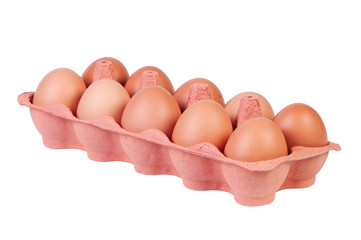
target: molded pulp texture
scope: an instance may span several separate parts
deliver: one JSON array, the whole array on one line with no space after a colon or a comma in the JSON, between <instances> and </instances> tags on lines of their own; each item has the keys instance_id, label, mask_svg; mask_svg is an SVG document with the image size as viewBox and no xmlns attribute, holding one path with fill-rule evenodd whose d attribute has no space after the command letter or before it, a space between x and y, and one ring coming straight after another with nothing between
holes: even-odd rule
<instances>
[{"instance_id":1,"label":"molded pulp texture","mask_svg":"<svg viewBox=\"0 0 361 240\"><path fill-rule=\"evenodd\" d=\"M151 175L166 174L180 177L186 187L195 190L219 190L231 193L239 204L249 206L255 206L269 204L274 200L276 191L289 188L305 188L314 184L316 175L320 170L325 162L330 150L341 150L339 145L331 142L323 147L294 147L288 156L259 162L242 162L225 157L213 144L202 143L189 147L182 147L171 142L165 134L158 130L154 129L147 130L139 134L129 132L120 127L111 117L100 117L92 121L84 121L76 118L66 106L61 104L50 106L46 108L36 106L32 104L33 92L26 92L18 96L19 104L29 107L32 119L37 129L42 136L44 145L50 148L57 149L73 148L87 151L88 157L96 161L120 161L132 163L137 172Z\"/></svg>"}]
</instances>

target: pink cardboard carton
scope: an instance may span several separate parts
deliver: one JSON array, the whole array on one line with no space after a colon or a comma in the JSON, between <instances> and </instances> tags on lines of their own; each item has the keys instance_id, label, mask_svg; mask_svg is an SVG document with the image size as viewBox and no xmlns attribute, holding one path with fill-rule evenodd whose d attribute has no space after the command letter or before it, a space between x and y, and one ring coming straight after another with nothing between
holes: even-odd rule
<instances>
[{"instance_id":1,"label":"pink cardboard carton","mask_svg":"<svg viewBox=\"0 0 361 240\"><path fill-rule=\"evenodd\" d=\"M167 174L180 177L186 187L195 190L219 190L228 192L234 195L236 201L241 205L254 206L269 204L274 200L276 191L289 188L305 188L314 184L316 175L321 169L327 158L329 151L333 150L340 151L340 145L330 142L325 147L294 147L288 156L259 162L242 162L225 157L214 145L203 143L190 147L182 147L171 142L165 134L158 130L151 129L138 134L129 132L120 127L111 117L100 117L92 121L84 121L76 118L66 106L60 104L45 108L32 105L33 92L26 92L18 96L19 104L29 107L34 124L43 138L44 145L50 148L59 149L70 148L86 150L89 158L96 161L120 161L132 163L137 172L150 175Z\"/></svg>"}]
</instances>

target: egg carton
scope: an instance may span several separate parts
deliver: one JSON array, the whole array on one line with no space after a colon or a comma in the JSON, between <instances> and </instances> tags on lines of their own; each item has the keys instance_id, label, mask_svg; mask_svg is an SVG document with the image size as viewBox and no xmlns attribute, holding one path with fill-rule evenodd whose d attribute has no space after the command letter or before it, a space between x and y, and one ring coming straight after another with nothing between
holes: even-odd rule
<instances>
[{"instance_id":1,"label":"egg carton","mask_svg":"<svg viewBox=\"0 0 361 240\"><path fill-rule=\"evenodd\" d=\"M340 145L330 142L324 147L293 147L291 153L287 156L259 162L243 162L225 157L214 145L207 143L202 143L189 147L183 147L172 143L164 133L156 129L150 129L140 133L133 133L124 129L110 117L106 116L99 117L91 121L80 120L74 116L69 108L61 104L54 105L44 108L32 104L34 92L26 92L18 95L18 103L29 107L32 119L36 128L42 136L44 145L54 149L66 149L70 148L85 150L90 159L101 162L112 161L119 161L133 163L135 170L139 173L151 175L166 174L180 177L187 188L194 190L217 190L229 192L233 195L237 203L248 206L257 206L271 203L274 199L277 191L290 188L305 188L314 184L316 174L320 171L326 160L330 150L341 151Z\"/></svg>"}]
</instances>

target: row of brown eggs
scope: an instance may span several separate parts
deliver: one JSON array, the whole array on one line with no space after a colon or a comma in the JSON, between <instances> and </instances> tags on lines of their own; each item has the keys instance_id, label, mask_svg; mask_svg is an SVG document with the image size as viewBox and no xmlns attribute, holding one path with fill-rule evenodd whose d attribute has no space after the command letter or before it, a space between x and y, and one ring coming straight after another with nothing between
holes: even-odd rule
<instances>
[{"instance_id":1,"label":"row of brown eggs","mask_svg":"<svg viewBox=\"0 0 361 240\"><path fill-rule=\"evenodd\" d=\"M69 107L72 112L80 119L88 121L103 115L110 116L126 130L137 133L153 128L161 130L175 143L182 146L190 146L204 142L212 143L228 157L239 160L251 162L272 159L289 154L293 146L319 147L328 144L326 130L322 120L316 111L307 105L299 103L289 105L275 116L271 105L262 95L252 92L244 92L235 96L225 104L223 97L217 86L207 79L198 78L187 81L175 91L171 82L165 73L158 68L151 66L140 68L129 77L128 71L121 62L116 59L107 57L99 59L90 64L81 77L72 70L65 68L56 69L47 74L40 83L34 95L33 104L44 107L61 103Z\"/></svg>"}]
</instances>

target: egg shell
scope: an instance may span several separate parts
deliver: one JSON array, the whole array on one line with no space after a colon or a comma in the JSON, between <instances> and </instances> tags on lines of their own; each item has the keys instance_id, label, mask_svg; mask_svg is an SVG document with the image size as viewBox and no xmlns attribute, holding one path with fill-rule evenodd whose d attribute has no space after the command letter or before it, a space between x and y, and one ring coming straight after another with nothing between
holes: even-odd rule
<instances>
[{"instance_id":1,"label":"egg shell","mask_svg":"<svg viewBox=\"0 0 361 240\"><path fill-rule=\"evenodd\" d=\"M240 100L244 97L250 96L254 96L258 98L260 104L262 116L268 118L272 120L274 117L274 112L272 107L265 97L258 93L252 92L245 92L238 94L230 99L226 104L224 107L231 119L232 123L234 127L234 129L237 125L236 118L237 120L237 115L239 108L240 104Z\"/></svg>"},{"instance_id":2,"label":"egg shell","mask_svg":"<svg viewBox=\"0 0 361 240\"><path fill-rule=\"evenodd\" d=\"M139 69L132 74L125 85L125 87L131 97L138 91L142 88L141 84L141 80L143 72L150 71L154 71L158 73L159 78L159 86L160 86L167 90L170 94L174 94L174 88L171 82L166 74L160 69L156 67L152 66L146 66Z\"/></svg>"},{"instance_id":3,"label":"egg shell","mask_svg":"<svg viewBox=\"0 0 361 240\"><path fill-rule=\"evenodd\" d=\"M88 87L80 99L79 104L77 110L77 118L84 120L92 120L99 116L109 116L113 117L116 122L120 123L124 109L130 99L129 95L123 86L118 82L114 80L110 79L102 79L95 82Z\"/></svg>"},{"instance_id":4,"label":"egg shell","mask_svg":"<svg viewBox=\"0 0 361 240\"><path fill-rule=\"evenodd\" d=\"M82 75L82 77L87 87L91 85L94 81L102 79L112 79L118 82L123 85L125 84L129 77L129 74L123 63L116 59L111 57L104 57L96 60L89 65L86 69Z\"/></svg>"},{"instance_id":5,"label":"egg shell","mask_svg":"<svg viewBox=\"0 0 361 240\"><path fill-rule=\"evenodd\" d=\"M121 121L121 126L129 131L139 133L145 130L153 128L161 130L169 137L171 137L174 126L181 114L179 107L172 95L162 87L154 86L150 86L142 89L133 96L125 108L123 114Z\"/></svg>"},{"instance_id":6,"label":"egg shell","mask_svg":"<svg viewBox=\"0 0 361 240\"><path fill-rule=\"evenodd\" d=\"M82 95L86 89L86 87L83 81L77 73L70 69L64 68L60 68L52 71L47 74L40 82L34 95L33 104L44 107L56 104L63 104L69 107L74 114L75 114L79 101Z\"/></svg>"},{"instance_id":7,"label":"egg shell","mask_svg":"<svg viewBox=\"0 0 361 240\"><path fill-rule=\"evenodd\" d=\"M296 103L287 106L278 113L275 117L273 121L280 127L283 132L287 142L289 150L295 146L318 147L325 146L328 142L326 129L322 119L318 113L311 107L305 104L300 103Z\"/></svg>"},{"instance_id":8,"label":"egg shell","mask_svg":"<svg viewBox=\"0 0 361 240\"><path fill-rule=\"evenodd\" d=\"M330 142L324 147L294 147L291 154L287 156L260 162L243 162L225 157L213 144L200 144L190 147L183 147L172 143L164 133L155 129L148 130L141 133L134 133L124 130L111 117L100 117L89 122L81 120L72 115L70 109L61 104L45 107L40 107L32 104L34 92L27 92L19 95L18 100L19 104L28 106L34 124L41 135L45 146L56 149L69 148L81 149L86 151L90 159L97 161L119 161L132 163L137 172L150 175L167 174L180 177L186 187L195 190L216 190L229 192L233 195L237 203L248 206L256 206L268 204L274 200L275 194L278 190L292 188L302 188L311 186L315 181L315 177L322 167L327 158L329 151L333 150L340 151L340 145Z\"/></svg>"},{"instance_id":9,"label":"egg shell","mask_svg":"<svg viewBox=\"0 0 361 240\"><path fill-rule=\"evenodd\" d=\"M198 144L198 143L207 142L214 144L220 151L223 151L225 145L233 130L231 122L227 113L221 105L215 101L209 99L205 100L201 100L194 103L186 109L178 120L174 128L172 139L174 143L184 146L190 146Z\"/></svg>"},{"instance_id":10,"label":"egg shell","mask_svg":"<svg viewBox=\"0 0 361 240\"><path fill-rule=\"evenodd\" d=\"M223 106L224 106L224 100L222 95L220 91L216 85L214 83L207 79L203 78L194 78L182 84L173 95L174 97L177 101L180 107L182 112L188 107L188 103L189 97L191 93L192 87L193 84L202 83L204 83L208 85L208 91L211 99L217 102Z\"/></svg>"},{"instance_id":11,"label":"egg shell","mask_svg":"<svg viewBox=\"0 0 361 240\"><path fill-rule=\"evenodd\" d=\"M288 155L287 143L280 128L277 125L267 118L261 117L256 117L247 120L238 126L229 138L225 148L224 153L226 156L237 160L251 162L262 161L277 158Z\"/></svg>"}]
</instances>

